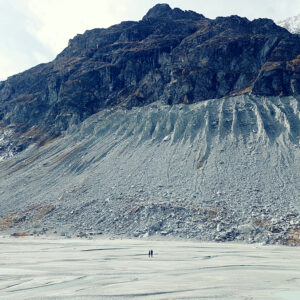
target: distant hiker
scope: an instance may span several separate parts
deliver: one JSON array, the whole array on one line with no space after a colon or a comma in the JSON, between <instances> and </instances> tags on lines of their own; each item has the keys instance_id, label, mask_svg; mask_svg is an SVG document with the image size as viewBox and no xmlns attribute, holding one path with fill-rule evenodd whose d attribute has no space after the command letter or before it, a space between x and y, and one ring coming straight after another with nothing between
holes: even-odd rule
<instances>
[{"instance_id":1,"label":"distant hiker","mask_svg":"<svg viewBox=\"0 0 300 300\"><path fill-rule=\"evenodd\" d=\"M151 250L149 250L148 255L150 259L151 254Z\"/></svg>"},{"instance_id":2,"label":"distant hiker","mask_svg":"<svg viewBox=\"0 0 300 300\"><path fill-rule=\"evenodd\" d=\"M151 248L150 252L150 256L153 257L153 250Z\"/></svg>"}]
</instances>

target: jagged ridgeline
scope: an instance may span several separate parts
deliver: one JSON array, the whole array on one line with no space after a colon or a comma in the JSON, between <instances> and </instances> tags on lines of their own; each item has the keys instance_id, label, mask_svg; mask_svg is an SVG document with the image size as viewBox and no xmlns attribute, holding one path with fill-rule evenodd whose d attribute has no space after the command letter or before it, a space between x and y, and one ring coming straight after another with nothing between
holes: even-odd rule
<instances>
[{"instance_id":1,"label":"jagged ridgeline","mask_svg":"<svg viewBox=\"0 0 300 300\"><path fill-rule=\"evenodd\" d=\"M28 233L60 232L83 235L99 233L144 236L156 234L221 241L232 240L293 244L298 244L300 240L299 204L300 134L300 37L289 32L268 19L249 20L236 16L208 19L198 13L170 8L166 3L153 6L140 22L126 22L104 29L90 30L70 40L68 47L52 62L40 65L0 83L0 211L0 230L7 232L24 231Z\"/></svg>"}]
</instances>

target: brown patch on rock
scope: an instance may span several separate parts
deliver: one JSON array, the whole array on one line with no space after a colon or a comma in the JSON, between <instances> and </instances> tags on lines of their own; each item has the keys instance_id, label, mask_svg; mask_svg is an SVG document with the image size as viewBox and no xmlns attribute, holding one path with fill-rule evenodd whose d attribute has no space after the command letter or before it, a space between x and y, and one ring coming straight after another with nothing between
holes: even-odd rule
<instances>
[{"instance_id":1,"label":"brown patch on rock","mask_svg":"<svg viewBox=\"0 0 300 300\"><path fill-rule=\"evenodd\" d=\"M37 205L31 206L23 210L15 211L17 212L10 213L4 217L0 220L0 231L5 229L14 227L26 222L27 223L33 223L42 219L55 209L54 205L48 204L50 205Z\"/></svg>"},{"instance_id":2,"label":"brown patch on rock","mask_svg":"<svg viewBox=\"0 0 300 300\"><path fill-rule=\"evenodd\" d=\"M21 237L28 236L28 233L24 232L19 232L11 234L11 236L16 237Z\"/></svg>"}]
</instances>

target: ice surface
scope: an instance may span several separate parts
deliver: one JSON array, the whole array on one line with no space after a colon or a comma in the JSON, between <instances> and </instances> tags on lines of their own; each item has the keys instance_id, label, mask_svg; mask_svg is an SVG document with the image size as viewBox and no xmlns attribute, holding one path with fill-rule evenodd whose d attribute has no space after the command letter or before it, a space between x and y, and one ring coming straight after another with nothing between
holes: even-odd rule
<instances>
[{"instance_id":1,"label":"ice surface","mask_svg":"<svg viewBox=\"0 0 300 300\"><path fill-rule=\"evenodd\" d=\"M290 299L300 299L300 258L299 249L280 246L256 246L236 244L223 244L177 241L128 240L115 240L103 239L91 240L22 238L18 239L3 237L0 241L0 299L119 299ZM154 255L152 259L148 257L148 249L154 249Z\"/></svg>"}]
</instances>

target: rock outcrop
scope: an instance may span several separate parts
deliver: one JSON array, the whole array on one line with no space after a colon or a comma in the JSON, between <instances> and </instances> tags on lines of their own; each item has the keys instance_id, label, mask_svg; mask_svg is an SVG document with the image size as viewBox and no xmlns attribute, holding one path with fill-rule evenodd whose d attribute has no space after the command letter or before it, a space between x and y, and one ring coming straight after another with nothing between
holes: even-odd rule
<instances>
[{"instance_id":1,"label":"rock outcrop","mask_svg":"<svg viewBox=\"0 0 300 300\"><path fill-rule=\"evenodd\" d=\"M154 7L138 22L123 22L105 29L90 30L71 39L67 48L60 53L55 60L47 64L41 64L29 70L11 77L6 82L0 82L0 127L5 128L9 127L16 133L15 146L16 151L20 151L33 142L42 142L59 135L72 124L77 124L91 115L106 108L120 106L127 108L144 105L157 101L169 104L184 103L188 104L210 99L250 93L262 96L285 96L300 94L300 37L292 34L268 19L259 19L252 21L237 16L221 17L212 20L194 12L171 8L166 4L159 4Z\"/></svg>"}]
</instances>

